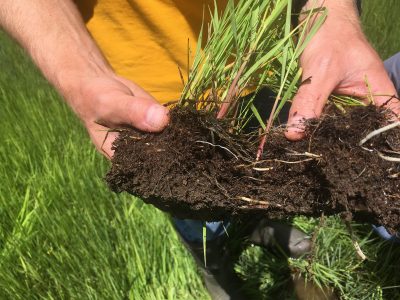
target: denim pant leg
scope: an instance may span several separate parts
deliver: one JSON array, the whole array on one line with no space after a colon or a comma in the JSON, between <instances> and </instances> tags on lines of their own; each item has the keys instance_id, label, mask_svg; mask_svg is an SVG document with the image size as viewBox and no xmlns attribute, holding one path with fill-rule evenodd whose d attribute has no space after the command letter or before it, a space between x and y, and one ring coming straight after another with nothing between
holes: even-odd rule
<instances>
[{"instance_id":1,"label":"denim pant leg","mask_svg":"<svg viewBox=\"0 0 400 300\"><path fill-rule=\"evenodd\" d=\"M398 53L389 58L384 62L386 71L388 73L390 78L393 82L395 87L398 94L400 93L400 52L398 52Z\"/></svg>"},{"instance_id":2,"label":"denim pant leg","mask_svg":"<svg viewBox=\"0 0 400 300\"><path fill-rule=\"evenodd\" d=\"M202 243L203 239L203 226L204 222L199 220L185 219L181 219L173 218L172 220L178 233L188 242L197 243ZM217 222L205 222L206 232L206 240L211 241L215 239L224 234L226 229L229 225L229 222L225 221L219 221Z\"/></svg>"},{"instance_id":3,"label":"denim pant leg","mask_svg":"<svg viewBox=\"0 0 400 300\"><path fill-rule=\"evenodd\" d=\"M396 89L397 93L400 94L400 52L399 52L385 61L384 64L386 70L389 75L390 78L394 84Z\"/></svg>"},{"instance_id":4,"label":"denim pant leg","mask_svg":"<svg viewBox=\"0 0 400 300\"><path fill-rule=\"evenodd\" d=\"M397 93L400 94L400 52L385 61L384 64L386 70L389 75L390 78L393 82L395 86ZM398 243L400 243L400 233L397 233L393 235L389 234L385 227L381 226L377 226L373 225L374 231L381 237L386 240L392 241Z\"/></svg>"},{"instance_id":5,"label":"denim pant leg","mask_svg":"<svg viewBox=\"0 0 400 300\"><path fill-rule=\"evenodd\" d=\"M377 226L373 225L373 228L376 233L382 238L388 241L394 242L400 244L400 232L396 232L398 233L392 235L390 234L389 233L384 226Z\"/></svg>"}]
</instances>

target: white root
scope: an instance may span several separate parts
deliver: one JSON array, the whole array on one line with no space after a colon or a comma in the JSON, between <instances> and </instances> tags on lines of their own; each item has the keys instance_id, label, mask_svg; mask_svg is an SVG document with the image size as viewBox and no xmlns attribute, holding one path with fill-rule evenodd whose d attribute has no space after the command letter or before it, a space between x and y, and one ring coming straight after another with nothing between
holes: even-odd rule
<instances>
[{"instance_id":1,"label":"white root","mask_svg":"<svg viewBox=\"0 0 400 300\"><path fill-rule=\"evenodd\" d=\"M247 176L242 177L245 178L256 181L261 182L265 182L265 180L256 178L255 177Z\"/></svg>"},{"instance_id":2,"label":"white root","mask_svg":"<svg viewBox=\"0 0 400 300\"><path fill-rule=\"evenodd\" d=\"M368 258L367 257L363 252L360 247L358 242L353 240L353 245L355 249L357 254L361 260L362 261L364 261Z\"/></svg>"},{"instance_id":3,"label":"white root","mask_svg":"<svg viewBox=\"0 0 400 300\"><path fill-rule=\"evenodd\" d=\"M279 160L277 159L273 161L277 162L291 164L296 164L305 162L315 160L315 158L309 158L307 159L306 159L298 161L292 161Z\"/></svg>"},{"instance_id":4,"label":"white root","mask_svg":"<svg viewBox=\"0 0 400 300\"><path fill-rule=\"evenodd\" d=\"M383 152L397 155L400 155L400 151L387 150L383 150Z\"/></svg>"},{"instance_id":5,"label":"white root","mask_svg":"<svg viewBox=\"0 0 400 300\"><path fill-rule=\"evenodd\" d=\"M298 156L304 156L314 158L322 158L322 155L320 155L308 152L300 153L296 151L290 150L288 150L292 153L287 153L287 155Z\"/></svg>"},{"instance_id":6,"label":"white root","mask_svg":"<svg viewBox=\"0 0 400 300\"><path fill-rule=\"evenodd\" d=\"M255 167L252 169L256 171L263 172L273 170L273 167L269 167L261 168Z\"/></svg>"},{"instance_id":7,"label":"white root","mask_svg":"<svg viewBox=\"0 0 400 300\"><path fill-rule=\"evenodd\" d=\"M350 236L351 239L356 253L361 261L363 261L367 259L367 257L361 249L360 245L359 245L358 241L357 241L350 223L350 221L345 221L346 226L349 232Z\"/></svg>"},{"instance_id":8,"label":"white root","mask_svg":"<svg viewBox=\"0 0 400 300\"><path fill-rule=\"evenodd\" d=\"M243 167L245 168L254 166L267 162L275 161L272 159L269 160L255 161L250 164L244 164L238 165L234 168L243 168Z\"/></svg>"},{"instance_id":9,"label":"white root","mask_svg":"<svg viewBox=\"0 0 400 300\"><path fill-rule=\"evenodd\" d=\"M393 157L389 156L383 155L381 152L377 151L378 156L385 160L392 162L399 162L400 164L400 158Z\"/></svg>"},{"instance_id":10,"label":"white root","mask_svg":"<svg viewBox=\"0 0 400 300\"><path fill-rule=\"evenodd\" d=\"M387 177L393 179L396 178L400 178L400 173L395 173L397 174L392 174Z\"/></svg>"},{"instance_id":11,"label":"white root","mask_svg":"<svg viewBox=\"0 0 400 300\"><path fill-rule=\"evenodd\" d=\"M266 206L270 206L270 203L266 201L253 199L248 197L238 197L239 200L245 201L249 203L260 205ZM281 205L279 204L274 205L277 207L281 207Z\"/></svg>"},{"instance_id":12,"label":"white root","mask_svg":"<svg viewBox=\"0 0 400 300\"><path fill-rule=\"evenodd\" d=\"M209 143L211 142L201 141L196 141L196 143L200 143L209 145L211 146L220 148L225 150L235 157L236 161L237 160L239 159L237 155L235 155L232 151L227 148L220 145Z\"/></svg>"},{"instance_id":13,"label":"white root","mask_svg":"<svg viewBox=\"0 0 400 300\"><path fill-rule=\"evenodd\" d=\"M360 141L359 146L363 146L362 145L373 137L380 134L384 132L392 129L396 127L400 126L400 121L398 121L393 123L376 130L375 130L368 134L365 138Z\"/></svg>"},{"instance_id":14,"label":"white root","mask_svg":"<svg viewBox=\"0 0 400 300\"><path fill-rule=\"evenodd\" d=\"M136 140L142 140L142 138L140 137L133 136L129 136L129 138Z\"/></svg>"}]
</instances>

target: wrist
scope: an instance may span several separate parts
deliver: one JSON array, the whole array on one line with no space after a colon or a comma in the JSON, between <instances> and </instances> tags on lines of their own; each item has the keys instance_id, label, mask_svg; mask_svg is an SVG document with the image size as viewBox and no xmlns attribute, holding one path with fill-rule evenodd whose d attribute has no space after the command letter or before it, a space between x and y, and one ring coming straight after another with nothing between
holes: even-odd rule
<instances>
[{"instance_id":1,"label":"wrist","mask_svg":"<svg viewBox=\"0 0 400 300\"><path fill-rule=\"evenodd\" d=\"M354 8L355 13L357 10L356 0L343 0L337 1L339 0L307 0L302 2L304 2L304 4L302 8L303 11L310 10L314 8L318 8L322 7L333 8L341 10L346 10L352 12Z\"/></svg>"},{"instance_id":2,"label":"wrist","mask_svg":"<svg viewBox=\"0 0 400 300\"><path fill-rule=\"evenodd\" d=\"M302 6L300 15L300 19L304 19L309 11L321 8L324 8L328 10L328 16L331 20L336 19L344 21L348 21L359 24L359 17L357 5L356 0L343 0L339 1L335 0L307 0L303 6Z\"/></svg>"},{"instance_id":3,"label":"wrist","mask_svg":"<svg viewBox=\"0 0 400 300\"><path fill-rule=\"evenodd\" d=\"M356 0L343 0L339 1L335 0L308 0L302 8L299 18L300 22L305 19L310 11L324 8L327 10L327 18L319 31L325 32L325 35L329 35L336 40L342 39L341 37L348 39L353 38L364 38L359 19L359 15ZM312 24L308 25L312 27Z\"/></svg>"}]
</instances>

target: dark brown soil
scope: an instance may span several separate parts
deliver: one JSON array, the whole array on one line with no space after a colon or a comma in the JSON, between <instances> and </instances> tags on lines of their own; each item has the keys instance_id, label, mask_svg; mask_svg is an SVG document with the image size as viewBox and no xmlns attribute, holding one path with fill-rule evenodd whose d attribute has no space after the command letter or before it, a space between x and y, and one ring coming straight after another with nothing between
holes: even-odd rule
<instances>
[{"instance_id":1,"label":"dark brown soil","mask_svg":"<svg viewBox=\"0 0 400 300\"><path fill-rule=\"evenodd\" d=\"M276 128L269 134L262 159L258 163L254 159L258 144L248 136L236 136L223 129L229 126L215 120L212 116L187 109L171 110L171 125L160 134L149 134L130 129L123 130L114 145L115 151L111 169L106 178L111 189L116 192L126 191L177 217L207 220L220 220L232 215L263 214L271 218L278 218L297 215L315 216L337 214L351 215L354 219L387 226L391 231L400 229L400 164L382 159L380 154L399 158L400 144L400 127L390 130L376 136L360 147L359 142L370 132L387 125L384 113L372 107L357 107L344 114L331 106L321 120L311 120L307 127L308 137L302 141L293 143L286 140L283 134L284 128Z\"/></svg>"}]
</instances>

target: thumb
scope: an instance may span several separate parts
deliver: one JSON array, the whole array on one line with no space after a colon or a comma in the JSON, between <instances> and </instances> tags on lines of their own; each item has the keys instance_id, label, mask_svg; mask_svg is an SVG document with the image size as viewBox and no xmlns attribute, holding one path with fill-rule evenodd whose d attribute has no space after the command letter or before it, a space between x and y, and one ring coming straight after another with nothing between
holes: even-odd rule
<instances>
[{"instance_id":1,"label":"thumb","mask_svg":"<svg viewBox=\"0 0 400 300\"><path fill-rule=\"evenodd\" d=\"M104 113L101 119L105 120L108 127L114 127L122 125L128 125L143 131L152 132L158 132L163 130L169 123L169 110L160 104L152 97L145 97L122 94L115 95L114 99L119 99L115 101L111 101L109 109L105 108L103 110Z\"/></svg>"},{"instance_id":2,"label":"thumb","mask_svg":"<svg viewBox=\"0 0 400 300\"><path fill-rule=\"evenodd\" d=\"M169 121L169 110L154 100L147 98L133 97L133 98L127 105L127 109L126 116L129 121L129 124L134 127L141 130L151 132L157 132L161 131L168 125Z\"/></svg>"},{"instance_id":3,"label":"thumb","mask_svg":"<svg viewBox=\"0 0 400 300\"><path fill-rule=\"evenodd\" d=\"M336 83L334 82L318 82L311 79L311 82L301 85L297 93L292 102L289 114L285 135L287 139L294 141L301 140L305 135L305 121L308 119L321 117L320 116L329 96L333 90Z\"/></svg>"},{"instance_id":4,"label":"thumb","mask_svg":"<svg viewBox=\"0 0 400 300\"><path fill-rule=\"evenodd\" d=\"M158 103L152 97L135 97L131 95L122 95L119 93L113 95L114 101L103 102L103 105L100 105L100 112L101 118L96 122L91 122L86 125L92 140L99 151L104 154L110 159L114 153L112 145L118 134L117 132L109 131L106 129L117 127L121 125L128 125L143 131L156 132L163 130L168 124L169 120L168 109Z\"/></svg>"}]
</instances>

